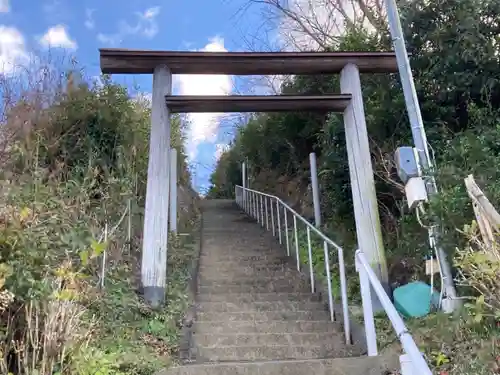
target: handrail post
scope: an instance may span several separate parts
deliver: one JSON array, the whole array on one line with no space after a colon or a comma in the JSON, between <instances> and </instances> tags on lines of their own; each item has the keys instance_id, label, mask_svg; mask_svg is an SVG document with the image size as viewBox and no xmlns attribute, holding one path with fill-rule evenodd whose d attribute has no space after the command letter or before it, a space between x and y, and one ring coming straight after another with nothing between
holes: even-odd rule
<instances>
[{"instance_id":1,"label":"handrail post","mask_svg":"<svg viewBox=\"0 0 500 375\"><path fill-rule=\"evenodd\" d=\"M266 230L270 231L269 230L269 218L268 201L268 197L265 197L265 206L266 222Z\"/></svg>"},{"instance_id":2,"label":"handrail post","mask_svg":"<svg viewBox=\"0 0 500 375\"><path fill-rule=\"evenodd\" d=\"M295 238L295 242L296 258L297 270L300 271L300 263L299 250L298 239L297 220L295 213L294 215L294 228Z\"/></svg>"},{"instance_id":3,"label":"handrail post","mask_svg":"<svg viewBox=\"0 0 500 375\"><path fill-rule=\"evenodd\" d=\"M246 194L247 206L247 212L251 217L251 193L247 190L249 189L245 189L247 196Z\"/></svg>"},{"instance_id":4,"label":"handrail post","mask_svg":"<svg viewBox=\"0 0 500 375\"><path fill-rule=\"evenodd\" d=\"M260 194L255 193L256 202L255 203L256 211L256 215L257 223L260 224L260 198L261 198Z\"/></svg>"},{"instance_id":5,"label":"handrail post","mask_svg":"<svg viewBox=\"0 0 500 375\"><path fill-rule=\"evenodd\" d=\"M271 219L272 230L273 238L275 235L275 227L274 216L273 201L274 200L270 199Z\"/></svg>"},{"instance_id":6,"label":"handrail post","mask_svg":"<svg viewBox=\"0 0 500 375\"><path fill-rule=\"evenodd\" d=\"M330 268L328 249L328 245L326 241L323 242L324 252L324 259L326 275L327 276L328 296L329 303L330 317L331 321L335 321L333 303L332 286Z\"/></svg>"},{"instance_id":7,"label":"handrail post","mask_svg":"<svg viewBox=\"0 0 500 375\"><path fill-rule=\"evenodd\" d=\"M344 332L345 336L346 344L351 344L351 337L349 315L348 301L347 288L347 282L343 249L338 249L338 256L340 277L341 299L342 306L343 312L343 316Z\"/></svg>"},{"instance_id":8,"label":"handrail post","mask_svg":"<svg viewBox=\"0 0 500 375\"><path fill-rule=\"evenodd\" d=\"M255 220L256 218L256 214L257 210L256 205L256 193L254 192L252 192L252 215Z\"/></svg>"},{"instance_id":9,"label":"handrail post","mask_svg":"<svg viewBox=\"0 0 500 375\"><path fill-rule=\"evenodd\" d=\"M258 217L258 196L256 192L254 192L254 218L256 219L257 223L259 222Z\"/></svg>"},{"instance_id":10,"label":"handrail post","mask_svg":"<svg viewBox=\"0 0 500 375\"><path fill-rule=\"evenodd\" d=\"M286 241L287 255L288 256L290 256L289 236L288 225L288 215L286 209L286 207L284 207L285 228Z\"/></svg>"},{"instance_id":11,"label":"handrail post","mask_svg":"<svg viewBox=\"0 0 500 375\"><path fill-rule=\"evenodd\" d=\"M311 240L310 229L308 225L307 230L308 254L309 268L310 275L311 291L313 294L315 290L314 280L314 276L312 260L312 249Z\"/></svg>"},{"instance_id":12,"label":"handrail post","mask_svg":"<svg viewBox=\"0 0 500 375\"><path fill-rule=\"evenodd\" d=\"M278 198L276 198L276 203L277 215L278 233L280 246L282 244L282 240L281 225L280 213L279 206L279 202Z\"/></svg>"},{"instance_id":13,"label":"handrail post","mask_svg":"<svg viewBox=\"0 0 500 375\"><path fill-rule=\"evenodd\" d=\"M378 352L377 345L374 317L372 304L371 289L370 283L367 276L366 271L363 266L359 262L357 253L355 259L356 265L356 269L359 274L362 302L364 322L367 348L368 356L377 356Z\"/></svg>"},{"instance_id":14,"label":"handrail post","mask_svg":"<svg viewBox=\"0 0 500 375\"><path fill-rule=\"evenodd\" d=\"M252 216L252 192L248 190L247 189L248 199L248 213L251 218Z\"/></svg>"},{"instance_id":15,"label":"handrail post","mask_svg":"<svg viewBox=\"0 0 500 375\"><path fill-rule=\"evenodd\" d=\"M248 191L249 199L249 213L250 217L254 218L253 217L253 193L250 191Z\"/></svg>"},{"instance_id":16,"label":"handrail post","mask_svg":"<svg viewBox=\"0 0 500 375\"><path fill-rule=\"evenodd\" d=\"M243 198L243 202L245 203L243 207L246 212L246 199L247 195L246 186L247 188L246 179L246 164L244 161L242 164L242 186Z\"/></svg>"},{"instance_id":17,"label":"handrail post","mask_svg":"<svg viewBox=\"0 0 500 375\"><path fill-rule=\"evenodd\" d=\"M260 223L263 228L264 224L264 219L263 202L263 196L261 195L259 196L260 206L260 211L259 209L260 215L260 219L261 217Z\"/></svg>"}]
</instances>

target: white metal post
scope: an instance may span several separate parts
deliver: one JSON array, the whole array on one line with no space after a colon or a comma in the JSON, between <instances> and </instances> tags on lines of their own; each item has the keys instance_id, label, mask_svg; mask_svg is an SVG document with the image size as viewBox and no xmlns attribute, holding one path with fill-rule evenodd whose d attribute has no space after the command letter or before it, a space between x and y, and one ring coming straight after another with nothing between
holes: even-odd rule
<instances>
[{"instance_id":1,"label":"white metal post","mask_svg":"<svg viewBox=\"0 0 500 375\"><path fill-rule=\"evenodd\" d=\"M324 258L325 268L327 280L328 294L330 317L331 321L335 321L335 317L333 303L332 285L330 268L329 253L328 245L326 241L323 242Z\"/></svg>"},{"instance_id":2,"label":"white metal post","mask_svg":"<svg viewBox=\"0 0 500 375\"><path fill-rule=\"evenodd\" d=\"M247 188L246 179L246 164L244 161L242 164L242 182L243 190L242 188L243 200L243 207L246 212L247 204L247 197L246 186Z\"/></svg>"},{"instance_id":3,"label":"white metal post","mask_svg":"<svg viewBox=\"0 0 500 375\"><path fill-rule=\"evenodd\" d=\"M290 256L290 246L289 242L288 223L288 215L286 207L284 205L283 212L284 210L285 228L286 242L287 252L287 256Z\"/></svg>"},{"instance_id":4,"label":"white metal post","mask_svg":"<svg viewBox=\"0 0 500 375\"><path fill-rule=\"evenodd\" d=\"M363 314L364 320L364 325L366 338L367 352L368 356L377 356L378 354L376 334L372 302L373 298L371 296L371 289L369 280L365 270L358 260L356 255L355 261L356 263L356 269L359 275L360 282L360 286L362 301Z\"/></svg>"},{"instance_id":5,"label":"white metal post","mask_svg":"<svg viewBox=\"0 0 500 375\"><path fill-rule=\"evenodd\" d=\"M339 248L338 251L339 268L340 274L341 304L342 302L343 315L344 331L346 342L347 344L351 344L351 334L349 316L348 300L347 289L347 280L345 268L344 251Z\"/></svg>"},{"instance_id":6,"label":"white metal post","mask_svg":"<svg viewBox=\"0 0 500 375\"><path fill-rule=\"evenodd\" d=\"M351 94L351 101L344 113L344 123L352 194L355 218L358 247L365 253L372 268L386 290L388 290L388 273L382 238L376 193L365 116L359 71L357 66L353 64L347 64L340 73L341 93L346 94ZM374 301L377 312L381 308L375 295Z\"/></svg>"},{"instance_id":7,"label":"white metal post","mask_svg":"<svg viewBox=\"0 0 500 375\"><path fill-rule=\"evenodd\" d=\"M310 275L311 291L313 294L315 290L314 279L314 269L312 261L312 248L311 241L310 228L311 227L307 226L307 233L308 251L308 255L309 269Z\"/></svg>"},{"instance_id":8,"label":"white metal post","mask_svg":"<svg viewBox=\"0 0 500 375\"><path fill-rule=\"evenodd\" d=\"M272 231L273 235L274 237L275 235L275 229L274 214L273 203L273 199L270 199L271 218Z\"/></svg>"},{"instance_id":9,"label":"white metal post","mask_svg":"<svg viewBox=\"0 0 500 375\"><path fill-rule=\"evenodd\" d=\"M265 205L266 221L266 229L269 230L269 221L268 212L269 214L268 207L268 197L265 197Z\"/></svg>"},{"instance_id":10,"label":"white metal post","mask_svg":"<svg viewBox=\"0 0 500 375\"><path fill-rule=\"evenodd\" d=\"M319 228L321 225L320 201L319 194L319 188L317 170L317 162L315 153L310 153L309 157L310 159L310 165L311 181L313 196L313 201L315 220L315 226Z\"/></svg>"},{"instance_id":11,"label":"white metal post","mask_svg":"<svg viewBox=\"0 0 500 375\"><path fill-rule=\"evenodd\" d=\"M278 229L279 243L282 244L282 236L281 219L280 210L279 208L280 204L278 199L276 199L277 213L277 221Z\"/></svg>"},{"instance_id":12,"label":"white metal post","mask_svg":"<svg viewBox=\"0 0 500 375\"><path fill-rule=\"evenodd\" d=\"M298 237L297 218L295 214L294 215L294 232L296 256L296 262L297 270L300 271L300 259L299 250Z\"/></svg>"},{"instance_id":13,"label":"white metal post","mask_svg":"<svg viewBox=\"0 0 500 375\"><path fill-rule=\"evenodd\" d=\"M170 158L170 218L169 222L170 226L170 232L177 234L177 151L174 147L170 151L171 160Z\"/></svg>"},{"instance_id":14,"label":"white metal post","mask_svg":"<svg viewBox=\"0 0 500 375\"><path fill-rule=\"evenodd\" d=\"M170 134L170 115L169 110L165 104L165 96L170 95L172 87L172 77L170 69L163 64L155 68L153 75L153 84L150 139L147 182L144 225L141 277L144 290L144 299L154 307L158 307L165 302L167 262L169 205Z\"/></svg>"}]
</instances>

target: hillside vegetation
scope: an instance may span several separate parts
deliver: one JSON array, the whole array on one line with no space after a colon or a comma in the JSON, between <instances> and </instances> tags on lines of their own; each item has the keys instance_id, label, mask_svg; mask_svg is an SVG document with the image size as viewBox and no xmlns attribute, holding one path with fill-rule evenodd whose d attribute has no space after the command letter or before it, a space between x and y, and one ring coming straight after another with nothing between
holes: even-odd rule
<instances>
[{"instance_id":1,"label":"hillside vegetation","mask_svg":"<svg viewBox=\"0 0 500 375\"><path fill-rule=\"evenodd\" d=\"M463 182L467 174L473 174L494 205L500 202L500 23L500 2L491 0L446 0L436 3L409 2L401 4L402 20L424 122L433 157L438 167L435 173L440 191L421 220L423 225L438 224L443 235L440 241L452 260L456 257L456 249L468 248L471 236L459 232L474 219L472 207ZM346 149L342 119L338 115L291 113L256 115L238 131L229 151L223 154L211 178L210 197L233 197L235 184L241 184L241 161L248 161L252 188L279 196L309 218L313 217L308 154L314 151L317 155L324 231L347 249L355 249L355 230ZM413 144L398 74L364 74L361 78L378 202L391 282L394 287L415 279L424 279L424 258L430 254L426 229L419 224L414 213L408 211L405 201L403 186L396 173L393 157L396 147ZM491 304L491 293L486 293L486 303L473 279L461 285L460 294L472 297L469 309L485 308L487 312L469 324L465 318L443 324L442 318L431 317L422 329L423 345L431 361L441 370L456 374L489 374L498 372L497 355L498 343L497 320L500 315L496 304ZM342 51L384 51L392 49L386 25L380 25L377 30L369 32L353 25L327 49ZM282 85L282 93L318 94L340 92L339 76L295 76ZM352 262L354 254L348 252L350 283L357 283ZM489 272L499 272L497 259L488 265ZM475 268L478 264L473 262L461 267ZM495 294L494 283L486 287ZM356 294L357 286L352 284L349 289ZM316 254L321 258L321 245ZM466 315L478 316L470 310Z\"/></svg>"},{"instance_id":2,"label":"hillside vegetation","mask_svg":"<svg viewBox=\"0 0 500 375\"><path fill-rule=\"evenodd\" d=\"M59 375L96 375L149 374L171 362L177 350L180 322L187 303L186 287L189 261L195 252L189 237L183 241L172 237L169 245L176 248L175 255L169 257L168 307L155 312L142 302L137 293L146 182L150 110L148 101L130 95L126 89L103 77L99 83L90 83L75 66L50 73L48 64L35 67L34 72L20 77L3 77L0 83L4 106L1 126L0 191L0 374ZM190 186L180 122L177 117L172 124L172 146L179 150L180 185L185 197L181 205L183 230L196 224L196 196Z\"/></svg>"}]
</instances>

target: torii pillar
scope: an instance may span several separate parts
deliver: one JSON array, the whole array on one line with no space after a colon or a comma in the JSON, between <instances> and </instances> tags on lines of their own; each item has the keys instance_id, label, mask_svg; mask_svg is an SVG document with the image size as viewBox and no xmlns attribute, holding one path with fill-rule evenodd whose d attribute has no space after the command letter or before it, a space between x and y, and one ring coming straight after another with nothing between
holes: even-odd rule
<instances>
[{"instance_id":1,"label":"torii pillar","mask_svg":"<svg viewBox=\"0 0 500 375\"><path fill-rule=\"evenodd\" d=\"M145 300L153 307L158 307L165 302L168 238L169 202L170 181L169 177L170 161L170 140L171 136L170 113L165 101L166 96L171 95L172 87L172 75L170 69L165 65L160 65L154 68L153 79L151 125L147 183L144 222L142 261L141 276Z\"/></svg>"},{"instance_id":2,"label":"torii pillar","mask_svg":"<svg viewBox=\"0 0 500 375\"><path fill-rule=\"evenodd\" d=\"M350 94L352 98L344 113L344 122L351 187L355 218L358 247L364 252L373 270L376 274L387 292L389 292L388 274L381 230L372 163L366 124L359 70L355 64L347 64L342 70L340 76L341 94ZM372 293L373 302L378 301L376 294ZM379 303L374 303L374 309L379 310Z\"/></svg>"}]
</instances>

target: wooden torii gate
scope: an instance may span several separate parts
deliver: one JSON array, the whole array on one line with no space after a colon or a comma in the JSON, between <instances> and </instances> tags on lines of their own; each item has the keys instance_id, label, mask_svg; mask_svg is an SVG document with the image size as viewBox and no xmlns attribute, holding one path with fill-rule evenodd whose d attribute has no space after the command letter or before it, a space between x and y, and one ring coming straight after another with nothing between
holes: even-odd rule
<instances>
[{"instance_id":1,"label":"wooden torii gate","mask_svg":"<svg viewBox=\"0 0 500 375\"><path fill-rule=\"evenodd\" d=\"M267 53L237 52L200 52L100 49L100 63L102 72L106 74L153 74L153 88L150 145L143 241L142 266L141 273L145 299L153 306L160 306L165 300L169 206L170 113L206 112L270 112L293 111L329 111L343 113L358 245L365 253L382 284L388 285L387 269L383 245L366 124L360 79L360 73L394 73L398 71L394 52L289 52ZM273 75L288 74L313 75L341 73L341 94L317 96L290 95L276 96L172 96L172 74Z\"/></svg>"}]
</instances>

